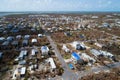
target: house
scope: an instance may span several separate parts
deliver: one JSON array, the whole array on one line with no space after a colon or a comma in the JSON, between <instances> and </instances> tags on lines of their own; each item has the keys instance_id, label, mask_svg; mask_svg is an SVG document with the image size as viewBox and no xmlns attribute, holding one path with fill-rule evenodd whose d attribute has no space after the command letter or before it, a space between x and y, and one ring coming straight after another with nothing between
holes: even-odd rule
<instances>
[{"instance_id":1,"label":"house","mask_svg":"<svg viewBox=\"0 0 120 80\"><path fill-rule=\"evenodd\" d=\"M27 41L30 37L30 35L26 35L25 34L24 39L27 39Z\"/></svg>"},{"instance_id":2,"label":"house","mask_svg":"<svg viewBox=\"0 0 120 80\"><path fill-rule=\"evenodd\" d=\"M49 49L47 46L42 46L41 49L42 55L48 55Z\"/></svg>"},{"instance_id":3,"label":"house","mask_svg":"<svg viewBox=\"0 0 120 80\"><path fill-rule=\"evenodd\" d=\"M5 29L4 28L0 28L0 32L2 33Z\"/></svg>"},{"instance_id":4,"label":"house","mask_svg":"<svg viewBox=\"0 0 120 80\"><path fill-rule=\"evenodd\" d=\"M94 19L98 19L100 17L96 16L92 16L91 18Z\"/></svg>"},{"instance_id":5,"label":"house","mask_svg":"<svg viewBox=\"0 0 120 80\"><path fill-rule=\"evenodd\" d=\"M32 49L31 51L31 55L34 56L39 52L35 49Z\"/></svg>"},{"instance_id":6,"label":"house","mask_svg":"<svg viewBox=\"0 0 120 80\"><path fill-rule=\"evenodd\" d=\"M18 41L13 41L11 44L14 46L18 46Z\"/></svg>"},{"instance_id":7,"label":"house","mask_svg":"<svg viewBox=\"0 0 120 80\"><path fill-rule=\"evenodd\" d=\"M108 23L104 23L103 22L102 27L106 28L110 28L110 24Z\"/></svg>"},{"instance_id":8,"label":"house","mask_svg":"<svg viewBox=\"0 0 120 80\"><path fill-rule=\"evenodd\" d=\"M23 77L25 76L26 72L26 67L22 67L20 72L20 76Z\"/></svg>"},{"instance_id":9,"label":"house","mask_svg":"<svg viewBox=\"0 0 120 80\"><path fill-rule=\"evenodd\" d=\"M34 32L37 30L35 28L31 28L31 31Z\"/></svg>"},{"instance_id":10,"label":"house","mask_svg":"<svg viewBox=\"0 0 120 80\"><path fill-rule=\"evenodd\" d=\"M38 34L38 37L42 38L40 37L44 36L42 34Z\"/></svg>"},{"instance_id":11,"label":"house","mask_svg":"<svg viewBox=\"0 0 120 80\"><path fill-rule=\"evenodd\" d=\"M0 37L0 42L4 42L5 40L5 38L4 37Z\"/></svg>"},{"instance_id":12,"label":"house","mask_svg":"<svg viewBox=\"0 0 120 80\"><path fill-rule=\"evenodd\" d=\"M10 31L14 33L20 32L19 31L19 29L15 28L14 28Z\"/></svg>"},{"instance_id":13,"label":"house","mask_svg":"<svg viewBox=\"0 0 120 80\"><path fill-rule=\"evenodd\" d=\"M86 49L85 45L77 41L74 41L71 45L77 50L85 50Z\"/></svg>"},{"instance_id":14,"label":"house","mask_svg":"<svg viewBox=\"0 0 120 80\"><path fill-rule=\"evenodd\" d=\"M21 39L23 37L21 35L17 35L16 38L17 39Z\"/></svg>"},{"instance_id":15,"label":"house","mask_svg":"<svg viewBox=\"0 0 120 80\"><path fill-rule=\"evenodd\" d=\"M11 41L10 42L14 40L14 37L13 36L9 36L8 38L7 36L7 41Z\"/></svg>"},{"instance_id":16,"label":"house","mask_svg":"<svg viewBox=\"0 0 120 80\"><path fill-rule=\"evenodd\" d=\"M23 40L22 43L23 46L27 46L28 44L28 40Z\"/></svg>"},{"instance_id":17,"label":"house","mask_svg":"<svg viewBox=\"0 0 120 80\"><path fill-rule=\"evenodd\" d=\"M64 32L64 35L68 36L72 36L72 33L68 32Z\"/></svg>"},{"instance_id":18,"label":"house","mask_svg":"<svg viewBox=\"0 0 120 80\"><path fill-rule=\"evenodd\" d=\"M2 43L2 46L8 46L9 45L9 41L6 41Z\"/></svg>"},{"instance_id":19,"label":"house","mask_svg":"<svg viewBox=\"0 0 120 80\"><path fill-rule=\"evenodd\" d=\"M96 42L95 45L101 48L104 46L101 44Z\"/></svg>"},{"instance_id":20,"label":"house","mask_svg":"<svg viewBox=\"0 0 120 80\"><path fill-rule=\"evenodd\" d=\"M33 64L29 66L29 70L31 71L37 69L38 69L38 65L36 64L33 65Z\"/></svg>"},{"instance_id":21,"label":"house","mask_svg":"<svg viewBox=\"0 0 120 80\"><path fill-rule=\"evenodd\" d=\"M71 56L74 63L74 64L78 63L82 63L83 60L79 57L81 56L75 52L72 52Z\"/></svg>"},{"instance_id":22,"label":"house","mask_svg":"<svg viewBox=\"0 0 120 80\"><path fill-rule=\"evenodd\" d=\"M8 24L7 27L8 29L12 29L14 26L12 24Z\"/></svg>"},{"instance_id":23,"label":"house","mask_svg":"<svg viewBox=\"0 0 120 80\"><path fill-rule=\"evenodd\" d=\"M48 61L50 63L52 70L57 68L56 67L54 60L53 59L53 58L49 58Z\"/></svg>"},{"instance_id":24,"label":"house","mask_svg":"<svg viewBox=\"0 0 120 80\"><path fill-rule=\"evenodd\" d=\"M95 49L91 49L90 51L94 56L98 57L99 56L103 56L103 54L99 51Z\"/></svg>"},{"instance_id":25,"label":"house","mask_svg":"<svg viewBox=\"0 0 120 80\"><path fill-rule=\"evenodd\" d=\"M19 60L23 60L26 55L27 57L27 50L22 50L20 53L19 57L18 58Z\"/></svg>"},{"instance_id":26,"label":"house","mask_svg":"<svg viewBox=\"0 0 120 80\"><path fill-rule=\"evenodd\" d=\"M85 50L86 49L85 46L84 46L81 44L77 44L76 46L76 50Z\"/></svg>"},{"instance_id":27,"label":"house","mask_svg":"<svg viewBox=\"0 0 120 80\"><path fill-rule=\"evenodd\" d=\"M114 55L106 51L104 51L100 50L100 51L103 55L104 56L110 58L114 57Z\"/></svg>"},{"instance_id":28,"label":"house","mask_svg":"<svg viewBox=\"0 0 120 80\"><path fill-rule=\"evenodd\" d=\"M72 52L72 55L71 55L73 59L78 60L80 60L80 56L75 52Z\"/></svg>"},{"instance_id":29,"label":"house","mask_svg":"<svg viewBox=\"0 0 120 80\"><path fill-rule=\"evenodd\" d=\"M37 43L37 39L32 39L31 43L32 42L33 43Z\"/></svg>"},{"instance_id":30,"label":"house","mask_svg":"<svg viewBox=\"0 0 120 80\"><path fill-rule=\"evenodd\" d=\"M90 62L91 63L95 63L96 61L96 60L85 53L82 53L81 56L83 59L83 60L87 61L86 60Z\"/></svg>"},{"instance_id":31,"label":"house","mask_svg":"<svg viewBox=\"0 0 120 80\"><path fill-rule=\"evenodd\" d=\"M79 37L79 38L83 39L85 37L84 34L80 34Z\"/></svg>"},{"instance_id":32,"label":"house","mask_svg":"<svg viewBox=\"0 0 120 80\"><path fill-rule=\"evenodd\" d=\"M66 52L70 52L70 51L64 43L62 49Z\"/></svg>"}]
</instances>

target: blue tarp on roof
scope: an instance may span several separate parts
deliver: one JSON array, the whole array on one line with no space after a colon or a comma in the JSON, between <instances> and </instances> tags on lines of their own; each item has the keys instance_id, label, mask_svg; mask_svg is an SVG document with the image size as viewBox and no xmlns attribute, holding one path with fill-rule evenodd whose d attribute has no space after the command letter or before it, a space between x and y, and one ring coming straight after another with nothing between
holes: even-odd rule
<instances>
[{"instance_id":1,"label":"blue tarp on roof","mask_svg":"<svg viewBox=\"0 0 120 80\"><path fill-rule=\"evenodd\" d=\"M80 60L80 56L75 52L72 52L72 57L77 60Z\"/></svg>"},{"instance_id":2,"label":"blue tarp on roof","mask_svg":"<svg viewBox=\"0 0 120 80\"><path fill-rule=\"evenodd\" d=\"M69 68L72 69L74 68L72 64L69 64Z\"/></svg>"}]
</instances>

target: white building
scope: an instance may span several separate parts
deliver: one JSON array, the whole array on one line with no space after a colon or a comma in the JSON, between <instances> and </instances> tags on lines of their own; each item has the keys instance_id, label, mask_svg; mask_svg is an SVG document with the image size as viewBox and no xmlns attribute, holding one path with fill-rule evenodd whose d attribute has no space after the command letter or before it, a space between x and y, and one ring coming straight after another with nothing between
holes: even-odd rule
<instances>
[{"instance_id":1,"label":"white building","mask_svg":"<svg viewBox=\"0 0 120 80\"><path fill-rule=\"evenodd\" d=\"M70 51L64 43L62 49L63 50L66 52L70 52Z\"/></svg>"},{"instance_id":2,"label":"white building","mask_svg":"<svg viewBox=\"0 0 120 80\"><path fill-rule=\"evenodd\" d=\"M31 51L31 55L33 56L37 55L35 54L39 52L35 49L32 49Z\"/></svg>"},{"instance_id":3,"label":"white building","mask_svg":"<svg viewBox=\"0 0 120 80\"><path fill-rule=\"evenodd\" d=\"M48 61L48 63L49 61L52 69L56 69L56 66L54 61L53 58L49 58Z\"/></svg>"},{"instance_id":4,"label":"white building","mask_svg":"<svg viewBox=\"0 0 120 80\"><path fill-rule=\"evenodd\" d=\"M26 67L22 67L21 69L20 76L21 74L21 78L22 76L23 78L26 73Z\"/></svg>"},{"instance_id":5,"label":"white building","mask_svg":"<svg viewBox=\"0 0 120 80\"><path fill-rule=\"evenodd\" d=\"M31 43L32 42L33 43L37 43L37 39L32 39Z\"/></svg>"},{"instance_id":6,"label":"white building","mask_svg":"<svg viewBox=\"0 0 120 80\"><path fill-rule=\"evenodd\" d=\"M42 46L41 49L42 55L48 55L49 49L47 46Z\"/></svg>"},{"instance_id":7,"label":"white building","mask_svg":"<svg viewBox=\"0 0 120 80\"><path fill-rule=\"evenodd\" d=\"M90 60L94 63L96 60L85 53L82 53L81 56L82 57L85 59L87 59L89 62Z\"/></svg>"}]
</instances>

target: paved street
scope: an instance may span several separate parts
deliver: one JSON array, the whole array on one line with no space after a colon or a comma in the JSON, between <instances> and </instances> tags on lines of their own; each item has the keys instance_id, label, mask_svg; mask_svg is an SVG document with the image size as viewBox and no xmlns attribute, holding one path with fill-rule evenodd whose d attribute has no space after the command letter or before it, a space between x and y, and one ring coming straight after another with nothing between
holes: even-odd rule
<instances>
[{"instance_id":1,"label":"paved street","mask_svg":"<svg viewBox=\"0 0 120 80\"><path fill-rule=\"evenodd\" d=\"M69 69L67 65L61 55L58 49L57 50L57 46L54 42L50 36L47 36L47 38L49 41L53 49L55 50L55 54L58 58L61 63L64 70L64 72L62 76L64 80L77 80L77 75L71 71Z\"/></svg>"}]
</instances>

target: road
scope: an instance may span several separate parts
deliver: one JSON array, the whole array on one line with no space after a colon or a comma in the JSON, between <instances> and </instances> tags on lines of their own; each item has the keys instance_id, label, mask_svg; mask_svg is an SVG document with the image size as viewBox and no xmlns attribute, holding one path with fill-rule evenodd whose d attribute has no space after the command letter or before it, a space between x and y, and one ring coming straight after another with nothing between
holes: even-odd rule
<instances>
[{"instance_id":1,"label":"road","mask_svg":"<svg viewBox=\"0 0 120 80\"><path fill-rule=\"evenodd\" d=\"M74 73L71 71L70 70L65 62L58 49L57 50L57 45L55 43L52 39L51 36L47 36L47 38L49 41L52 47L55 51L55 54L58 58L61 63L64 70L64 72L62 76L63 79L66 80L77 80L78 76Z\"/></svg>"}]
</instances>

